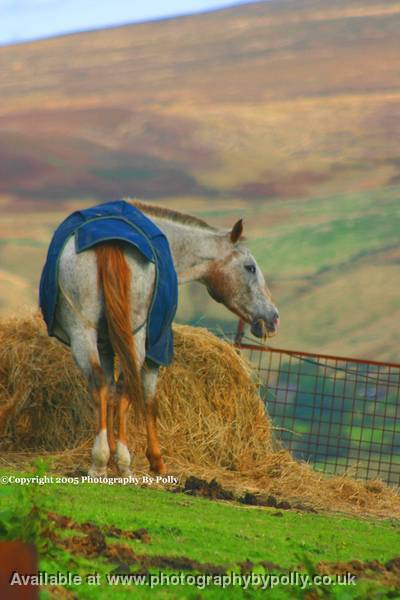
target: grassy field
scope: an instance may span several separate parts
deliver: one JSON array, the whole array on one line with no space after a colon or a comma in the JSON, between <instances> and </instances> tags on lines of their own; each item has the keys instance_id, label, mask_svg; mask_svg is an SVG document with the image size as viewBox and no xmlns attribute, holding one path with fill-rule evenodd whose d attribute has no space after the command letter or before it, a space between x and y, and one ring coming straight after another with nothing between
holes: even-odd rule
<instances>
[{"instance_id":1,"label":"grassy field","mask_svg":"<svg viewBox=\"0 0 400 600\"><path fill-rule=\"evenodd\" d=\"M79 593L79 598L109 598L110 587L107 583L107 574L153 573L220 574L235 573L284 574L291 570L311 575L318 572L337 573L355 569L363 575L356 586L311 586L302 591L297 587L278 586L266 592L255 586L244 590L239 586L223 589L216 584L200 590L193 585L153 587L152 591L148 585L135 587L136 598L201 598L240 597L251 598L267 592L271 598L306 598L305 594L314 590L315 598L348 598L369 599L394 597L395 578L382 567L399 553L399 522L352 518L341 515L313 514L296 511L243 506L238 504L204 499L147 487L97 484L52 484L40 486L1 485L1 538L7 537L7 527L20 532L25 539L35 539L41 553L40 568L50 573L69 571L83 578L95 572L100 574L101 585L84 584L69 588ZM113 585L112 593L118 598L130 597L133 585ZM49 525L48 512L69 518L52 524L51 542L46 543L46 529ZM126 533L145 528L146 534L137 540L127 539ZM380 561L382 572L376 567L366 565L371 561ZM2 470L2 476L23 474ZM111 531L111 526L120 528L119 534ZM57 597L50 594L43 593L43 598Z\"/></svg>"}]
</instances>

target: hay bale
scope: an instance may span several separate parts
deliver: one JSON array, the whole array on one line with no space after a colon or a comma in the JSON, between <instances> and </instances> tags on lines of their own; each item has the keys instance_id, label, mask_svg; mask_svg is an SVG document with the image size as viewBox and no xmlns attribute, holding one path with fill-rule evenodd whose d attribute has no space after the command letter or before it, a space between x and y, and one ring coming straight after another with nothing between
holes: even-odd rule
<instances>
[{"instance_id":1,"label":"hay bale","mask_svg":"<svg viewBox=\"0 0 400 600\"><path fill-rule=\"evenodd\" d=\"M315 508L394 517L400 517L400 496L380 482L358 482L345 476L333 477L314 471L310 465L297 461L288 451L274 449L269 422L248 365L231 346L204 330L185 326L175 326L175 360L171 366L161 370L158 388L160 413L159 428L162 447L170 472L183 477L194 475L208 479L215 477L226 487L239 493L246 490L271 494L279 498L302 501ZM94 417L85 381L75 364L68 349L47 335L42 320L37 316L24 319L11 319L0 323L0 428L3 432L0 444L3 460L9 465L26 466L24 450L36 454L45 451L55 453L57 470L69 471L89 467ZM144 457L145 435L142 427L137 427L132 420L129 429L130 446L135 453L135 471L142 474L148 468Z\"/></svg>"},{"instance_id":2,"label":"hay bale","mask_svg":"<svg viewBox=\"0 0 400 600\"><path fill-rule=\"evenodd\" d=\"M218 339L206 330L176 325L174 329L175 337L175 360L170 367L161 369L158 387L160 414L160 436L165 454L203 465L218 465L225 468L239 470L264 456L271 443L269 423L247 365L230 345ZM0 406L3 410L3 433L0 448L9 450L58 451L75 448L93 435L94 412L83 376L73 360L69 350L53 338L48 337L43 323L38 315L21 320L14 318L0 324ZM138 454L144 454L145 437L143 427L138 428L132 421L129 431L131 445Z\"/></svg>"},{"instance_id":3,"label":"hay bale","mask_svg":"<svg viewBox=\"0 0 400 600\"><path fill-rule=\"evenodd\" d=\"M76 367L69 350L53 338L48 337L43 321L37 314L23 319L13 318L0 323L0 411L2 426L2 436L0 448L9 450L54 451L74 448L87 439L93 428L93 408L89 401L85 379Z\"/></svg>"}]
</instances>

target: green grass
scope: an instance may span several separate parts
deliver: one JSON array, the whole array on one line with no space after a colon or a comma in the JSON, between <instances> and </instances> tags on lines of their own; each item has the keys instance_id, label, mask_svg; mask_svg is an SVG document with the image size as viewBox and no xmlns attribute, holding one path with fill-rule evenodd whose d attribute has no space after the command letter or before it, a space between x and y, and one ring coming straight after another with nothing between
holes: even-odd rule
<instances>
[{"instance_id":1,"label":"green grass","mask_svg":"<svg viewBox=\"0 0 400 600\"><path fill-rule=\"evenodd\" d=\"M398 201L399 189L394 196L391 188L383 191L373 200L370 196L361 194L333 197L324 200L315 199L298 207L292 214L292 219L274 230L272 235L251 241L250 246L260 265L272 275L277 271L283 275L310 275L327 268L331 268L344 263L350 263L355 259L397 244L400 225L400 207Z\"/></svg>"},{"instance_id":2,"label":"green grass","mask_svg":"<svg viewBox=\"0 0 400 600\"><path fill-rule=\"evenodd\" d=\"M228 570L240 573L239 563L250 560L258 571L265 574L264 570L256 565L262 561L270 561L285 569L297 570L300 562L315 565L321 561L377 560L384 562L394 557L399 546L400 525L395 522L352 518L340 515L312 514L216 502L147 488L90 484L48 484L35 491L45 509L69 516L79 522L91 521L99 525L114 525L126 530L146 527L151 537L151 544L145 545L139 541L121 540L139 554L174 556L185 556L203 563L226 566ZM101 558L91 559L67 555L62 559L41 557L40 568L51 573L68 570L84 577L96 571L102 575L103 584L99 587L86 584L79 587L79 598L106 598L110 590L105 581L105 575L116 567ZM135 589L136 597L147 598L150 593L158 598L221 598L227 591L214 586L201 590L188 586L158 588L140 587ZM22 488L8 486L14 493L2 497L2 509L13 507ZM279 587L269 594L273 598L293 598L300 590ZM245 592L239 587L229 588L229 597L256 597L262 592L256 589ZM133 591L128 587L118 586L112 589L117 598L127 598ZM370 596L356 596L353 589L352 595L343 596L332 595L327 597L337 598L374 597ZM366 583L356 585L357 593L363 593ZM372 594L370 585L367 594Z\"/></svg>"}]
</instances>

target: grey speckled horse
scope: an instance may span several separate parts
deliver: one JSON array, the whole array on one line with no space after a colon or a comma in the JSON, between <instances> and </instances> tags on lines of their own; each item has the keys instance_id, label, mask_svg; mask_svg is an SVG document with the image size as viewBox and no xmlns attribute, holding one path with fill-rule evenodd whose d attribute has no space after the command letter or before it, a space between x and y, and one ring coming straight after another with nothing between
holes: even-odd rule
<instances>
[{"instance_id":1,"label":"grey speckled horse","mask_svg":"<svg viewBox=\"0 0 400 600\"><path fill-rule=\"evenodd\" d=\"M89 474L93 476L105 476L111 451L121 474L129 475L131 459L127 444L127 417L129 405L134 404L144 415L147 432L147 456L152 472L162 474L166 471L156 431L156 388L158 369L156 365L144 368L145 358L145 328L140 329L133 337L132 333L146 320L155 281L155 267L132 246L106 242L84 252L76 254L73 236L67 243L61 255L59 265L59 280L61 291L55 317L55 329L70 340L72 354L88 380L90 390L98 408L98 428L92 451L93 462ZM135 206L144 212L167 236L172 253L179 283L194 281L203 283L214 300L221 303L250 325L254 336L263 337L266 332L275 333L279 322L278 312L272 301L263 276L254 258L241 241L242 221L238 221L230 231L217 230L199 219L159 207L133 202ZM119 358L122 375L116 385L114 381L114 354Z\"/></svg>"}]
</instances>

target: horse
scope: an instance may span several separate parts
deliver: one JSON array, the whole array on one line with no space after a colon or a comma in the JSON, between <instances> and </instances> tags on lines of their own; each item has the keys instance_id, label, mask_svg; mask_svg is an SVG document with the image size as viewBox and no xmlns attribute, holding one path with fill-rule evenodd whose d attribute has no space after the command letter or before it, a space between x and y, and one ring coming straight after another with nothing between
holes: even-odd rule
<instances>
[{"instance_id":1,"label":"horse","mask_svg":"<svg viewBox=\"0 0 400 600\"><path fill-rule=\"evenodd\" d=\"M152 473L164 475L166 470L157 433L157 403L156 390L159 365L146 361L146 328L141 325L146 322L155 282L155 266L138 252L135 247L115 240L102 242L84 252L76 253L73 235L65 245L59 257L58 276L59 294L55 311L55 328L63 332L69 341L73 357L88 381L89 392L97 408L97 428L92 450L92 464L88 472L91 477L105 477L111 453L121 476L131 475L131 456L128 448L127 433L128 410L132 404L143 417L146 425L147 443L146 455ZM179 284L196 281L204 285L211 297L251 326L251 332L261 339L266 333L275 334L279 324L279 315L257 262L243 242L243 220L238 220L230 230L216 229L199 218L169 209L135 201L128 201L150 219L165 235L168 241ZM115 382L115 354L118 358L121 374Z\"/></svg>"}]
</instances>

